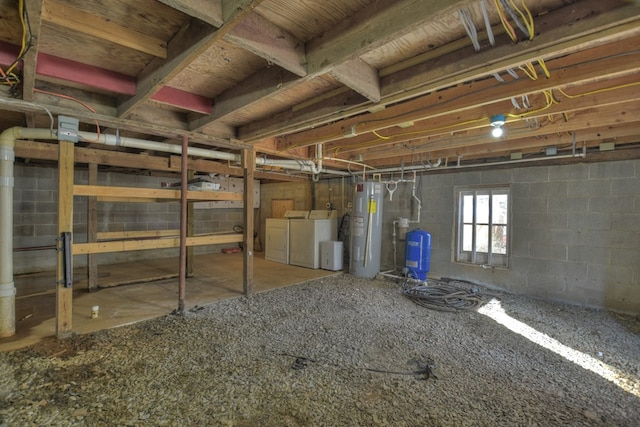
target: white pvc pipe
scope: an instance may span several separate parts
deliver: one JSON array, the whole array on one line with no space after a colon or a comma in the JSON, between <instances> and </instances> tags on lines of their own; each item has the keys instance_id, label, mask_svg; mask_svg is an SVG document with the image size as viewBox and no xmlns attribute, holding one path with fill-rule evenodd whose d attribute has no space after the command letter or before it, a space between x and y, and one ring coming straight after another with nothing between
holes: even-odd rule
<instances>
[{"instance_id":1,"label":"white pvc pipe","mask_svg":"<svg viewBox=\"0 0 640 427\"><path fill-rule=\"evenodd\" d=\"M99 134L79 131L79 135L84 141L114 146L181 154L181 147L177 145L134 138L122 137L117 135L105 134ZM324 170L322 166L322 148L321 144L317 144L316 148L317 166L313 161L307 160L270 159L262 157L256 157L256 165L278 167L284 169L300 171L317 175L322 172L343 176L351 176L348 172L333 170ZM237 163L241 163L241 155L237 154L194 147L188 147L188 155L211 159L228 161Z\"/></svg>"},{"instance_id":2,"label":"white pvc pipe","mask_svg":"<svg viewBox=\"0 0 640 427\"><path fill-rule=\"evenodd\" d=\"M12 127L0 133L0 337L7 337L15 334L15 300L16 290L13 278L13 202L15 146L15 140L21 138L51 139L53 133L48 129L28 129L17 127Z\"/></svg>"}]
</instances>

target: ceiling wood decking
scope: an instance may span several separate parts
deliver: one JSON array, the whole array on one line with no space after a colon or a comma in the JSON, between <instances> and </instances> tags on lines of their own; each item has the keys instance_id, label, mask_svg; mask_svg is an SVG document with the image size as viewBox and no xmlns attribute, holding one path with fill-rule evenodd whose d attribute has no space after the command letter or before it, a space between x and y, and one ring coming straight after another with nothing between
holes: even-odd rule
<instances>
[{"instance_id":1,"label":"ceiling wood decking","mask_svg":"<svg viewBox=\"0 0 640 427\"><path fill-rule=\"evenodd\" d=\"M191 144L232 150L254 146L260 156L314 159L316 144L323 144L327 167L357 171L361 162L377 169L432 162L474 164L508 159L514 154L529 156L544 155L546 147L555 147L559 152L594 151L606 141L630 158L640 157L640 6L637 1L563 0L326 0L322 2L291 0L0 0L0 130L11 126L50 127L49 112L77 117L85 130L93 131L97 122L103 132L176 143L186 134ZM491 138L490 116L505 114L504 137ZM478 42L476 49L462 21L465 15L475 25ZM534 32L531 38L517 24L527 22L531 12ZM2 77L11 66L14 77ZM484 16L492 24L488 33ZM518 11L515 21L508 13ZM510 37L510 24L517 39Z\"/></svg>"}]
</instances>

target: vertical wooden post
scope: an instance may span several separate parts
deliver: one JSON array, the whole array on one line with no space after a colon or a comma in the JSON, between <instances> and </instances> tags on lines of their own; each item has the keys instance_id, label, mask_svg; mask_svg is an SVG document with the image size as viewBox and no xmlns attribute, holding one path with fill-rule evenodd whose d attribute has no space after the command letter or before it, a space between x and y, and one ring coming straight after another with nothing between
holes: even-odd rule
<instances>
[{"instance_id":1,"label":"vertical wooden post","mask_svg":"<svg viewBox=\"0 0 640 427\"><path fill-rule=\"evenodd\" d=\"M93 196L89 196L87 204L87 242L92 243L97 242L98 222L97 197ZM89 254L87 259L88 277L87 275L89 292L98 290L98 271L97 254ZM97 185L98 181L98 165L94 163L89 163L88 180L88 185Z\"/></svg>"},{"instance_id":2,"label":"vertical wooden post","mask_svg":"<svg viewBox=\"0 0 640 427\"><path fill-rule=\"evenodd\" d=\"M187 202L187 236L191 238L194 234L195 215L194 206L194 202ZM192 277L194 273L193 274L194 264L194 246L188 246L187 249L186 272L187 277ZM188 174L189 181L195 177L195 171L189 169Z\"/></svg>"},{"instance_id":3,"label":"vertical wooden post","mask_svg":"<svg viewBox=\"0 0 640 427\"><path fill-rule=\"evenodd\" d=\"M58 239L66 232L73 232L73 196L74 174L74 143L66 141L59 141L58 145L59 149L58 170ZM73 287L65 287L64 282L65 261L63 251L58 251L57 261L56 288L56 336L59 338L66 338L71 334L72 328L72 311ZM71 259L70 265L71 271L67 273L73 275L73 264Z\"/></svg>"},{"instance_id":4,"label":"vertical wooden post","mask_svg":"<svg viewBox=\"0 0 640 427\"><path fill-rule=\"evenodd\" d=\"M254 242L254 183L255 161L255 151L252 149L242 149L242 163L244 179L244 220L243 281L243 288L245 295L250 296L253 292L253 278L254 266L253 262Z\"/></svg>"},{"instance_id":5,"label":"vertical wooden post","mask_svg":"<svg viewBox=\"0 0 640 427\"><path fill-rule=\"evenodd\" d=\"M186 245L187 231L187 212L188 166L188 137L183 134L182 141L181 164L181 187L180 210L180 254L179 277L179 289L178 314L183 314L185 306L186 285L187 263L187 249Z\"/></svg>"}]
</instances>

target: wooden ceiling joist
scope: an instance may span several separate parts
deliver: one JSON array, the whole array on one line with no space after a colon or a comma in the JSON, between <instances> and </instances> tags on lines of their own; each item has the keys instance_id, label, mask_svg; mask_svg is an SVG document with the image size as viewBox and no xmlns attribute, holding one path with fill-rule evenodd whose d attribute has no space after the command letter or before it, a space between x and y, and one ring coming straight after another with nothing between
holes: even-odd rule
<instances>
[{"instance_id":1,"label":"wooden ceiling joist","mask_svg":"<svg viewBox=\"0 0 640 427\"><path fill-rule=\"evenodd\" d=\"M63 2L56 0L45 0L42 10L42 19L46 21L73 31L79 32L145 53L162 58L167 58L167 46L165 41L156 38L119 24L102 18L96 15L71 7Z\"/></svg>"},{"instance_id":2,"label":"wooden ceiling joist","mask_svg":"<svg viewBox=\"0 0 640 427\"><path fill-rule=\"evenodd\" d=\"M243 20L224 36L225 40L229 41L265 59L270 63L274 63L299 76L307 75L304 43L254 12L246 16Z\"/></svg>"}]
</instances>

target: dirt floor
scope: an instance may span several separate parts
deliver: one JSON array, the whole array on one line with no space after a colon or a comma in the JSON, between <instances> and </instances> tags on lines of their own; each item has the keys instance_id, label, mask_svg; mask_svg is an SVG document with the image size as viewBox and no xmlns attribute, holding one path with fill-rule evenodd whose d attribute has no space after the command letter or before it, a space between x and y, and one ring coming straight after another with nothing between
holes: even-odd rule
<instances>
[{"instance_id":1,"label":"dirt floor","mask_svg":"<svg viewBox=\"0 0 640 427\"><path fill-rule=\"evenodd\" d=\"M73 337L67 341L46 340L22 350L0 353L0 425L165 426L554 426L636 426L640 416L640 323L636 318L479 289L468 284L449 283L482 297L483 306L470 310L448 312L423 307L402 295L402 285L388 279L368 280L355 278L345 274L263 292L248 298L240 296L193 308L182 316L170 315L126 326Z\"/></svg>"}]
</instances>

